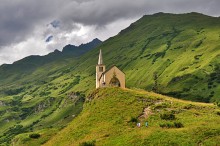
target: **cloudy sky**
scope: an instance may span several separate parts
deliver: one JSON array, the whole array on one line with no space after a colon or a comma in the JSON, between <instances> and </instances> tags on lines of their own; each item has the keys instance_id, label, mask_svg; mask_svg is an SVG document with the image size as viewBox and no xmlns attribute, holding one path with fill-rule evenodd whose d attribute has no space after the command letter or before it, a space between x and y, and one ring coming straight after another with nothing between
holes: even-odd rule
<instances>
[{"instance_id":1,"label":"cloudy sky","mask_svg":"<svg viewBox=\"0 0 220 146\"><path fill-rule=\"evenodd\" d=\"M0 64L6 63L10 63L29 55L44 55L56 49L62 50L62 47L68 44L72 44L77 45L88 42L95 38L103 40L115 35L121 30L125 28L145 14L151 14L159 12L181 13L198 12L209 15L216 16L220 16L220 0L0 0Z\"/></svg>"}]
</instances>

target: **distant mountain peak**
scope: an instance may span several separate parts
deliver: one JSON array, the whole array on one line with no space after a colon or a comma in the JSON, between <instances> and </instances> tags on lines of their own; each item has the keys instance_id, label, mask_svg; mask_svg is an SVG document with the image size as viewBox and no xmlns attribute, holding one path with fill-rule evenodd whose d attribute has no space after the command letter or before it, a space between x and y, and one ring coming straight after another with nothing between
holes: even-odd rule
<instances>
[{"instance_id":1,"label":"distant mountain peak","mask_svg":"<svg viewBox=\"0 0 220 146\"><path fill-rule=\"evenodd\" d=\"M58 53L62 52L57 49L55 49L54 52Z\"/></svg>"},{"instance_id":2,"label":"distant mountain peak","mask_svg":"<svg viewBox=\"0 0 220 146\"><path fill-rule=\"evenodd\" d=\"M98 43L102 43L102 41L97 38L93 39L93 40L89 42L84 44L84 43L80 45L79 46L79 47L82 46L89 44Z\"/></svg>"},{"instance_id":3,"label":"distant mountain peak","mask_svg":"<svg viewBox=\"0 0 220 146\"><path fill-rule=\"evenodd\" d=\"M98 41L102 42L100 39L96 38L91 41L93 42L94 41Z\"/></svg>"},{"instance_id":4,"label":"distant mountain peak","mask_svg":"<svg viewBox=\"0 0 220 146\"><path fill-rule=\"evenodd\" d=\"M64 52L70 52L78 50L78 49L82 51L79 52L82 52L87 51L96 47L102 43L102 41L97 38L94 39L90 42L83 44L82 44L78 46L73 45L69 44L64 47L62 51L62 52L66 53Z\"/></svg>"}]
</instances>

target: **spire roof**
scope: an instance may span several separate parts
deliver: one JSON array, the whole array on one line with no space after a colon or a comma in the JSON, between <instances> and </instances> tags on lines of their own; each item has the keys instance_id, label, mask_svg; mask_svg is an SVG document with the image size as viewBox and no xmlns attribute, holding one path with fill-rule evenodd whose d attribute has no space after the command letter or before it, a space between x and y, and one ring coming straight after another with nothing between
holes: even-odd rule
<instances>
[{"instance_id":1,"label":"spire roof","mask_svg":"<svg viewBox=\"0 0 220 146\"><path fill-rule=\"evenodd\" d=\"M103 64L102 53L101 48L100 50L98 62L98 65L102 65Z\"/></svg>"}]
</instances>

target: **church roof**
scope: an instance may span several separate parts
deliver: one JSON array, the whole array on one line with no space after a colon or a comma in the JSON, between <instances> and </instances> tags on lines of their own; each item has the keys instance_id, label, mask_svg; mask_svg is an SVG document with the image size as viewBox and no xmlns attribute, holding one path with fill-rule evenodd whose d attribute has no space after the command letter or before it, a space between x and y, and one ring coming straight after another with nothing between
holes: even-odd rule
<instances>
[{"instance_id":1,"label":"church roof","mask_svg":"<svg viewBox=\"0 0 220 146\"><path fill-rule=\"evenodd\" d=\"M124 74L126 74L124 72L119 69L116 65L114 65L109 68L109 69L102 73L99 79L99 81L104 74L105 74L114 67L115 67L119 70Z\"/></svg>"},{"instance_id":2,"label":"church roof","mask_svg":"<svg viewBox=\"0 0 220 146\"><path fill-rule=\"evenodd\" d=\"M104 74L110 70L114 67L115 67L119 70L124 74L126 74L124 72L119 69L116 65L111 66L108 70L107 70L104 72L102 73Z\"/></svg>"}]
</instances>

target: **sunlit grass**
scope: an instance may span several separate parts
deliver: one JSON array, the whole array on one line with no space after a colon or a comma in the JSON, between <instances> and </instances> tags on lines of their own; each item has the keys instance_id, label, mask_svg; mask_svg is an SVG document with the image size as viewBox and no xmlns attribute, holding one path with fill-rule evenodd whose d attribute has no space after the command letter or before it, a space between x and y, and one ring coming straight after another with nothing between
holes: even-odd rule
<instances>
[{"instance_id":1,"label":"sunlit grass","mask_svg":"<svg viewBox=\"0 0 220 146\"><path fill-rule=\"evenodd\" d=\"M185 101L140 90L134 90L128 89L124 90L117 88L105 88L94 92L92 101L88 101L84 106L82 113L68 126L51 139L46 145L78 145L79 143L93 141L95 140L97 145L171 145L169 144L178 145L195 145L198 143L208 142L205 144L218 144L218 136L220 133L220 127L219 125L220 121L219 117L216 113L219 108L212 104L198 103L197 102ZM162 128L158 125L162 123L173 122L175 121L181 122L184 126L183 128ZM176 119L174 120L162 120L159 115L164 112L174 112ZM149 107L150 107L152 113L147 119L139 117L143 114L143 109ZM129 122L133 116L134 117L138 118L142 125L140 128L136 127L136 123ZM149 127L144 126L145 121L148 121ZM160 104L166 105L160 108ZM213 140L212 142L208 140L209 138ZM210 133L210 135L206 135L206 133Z\"/></svg>"}]
</instances>

